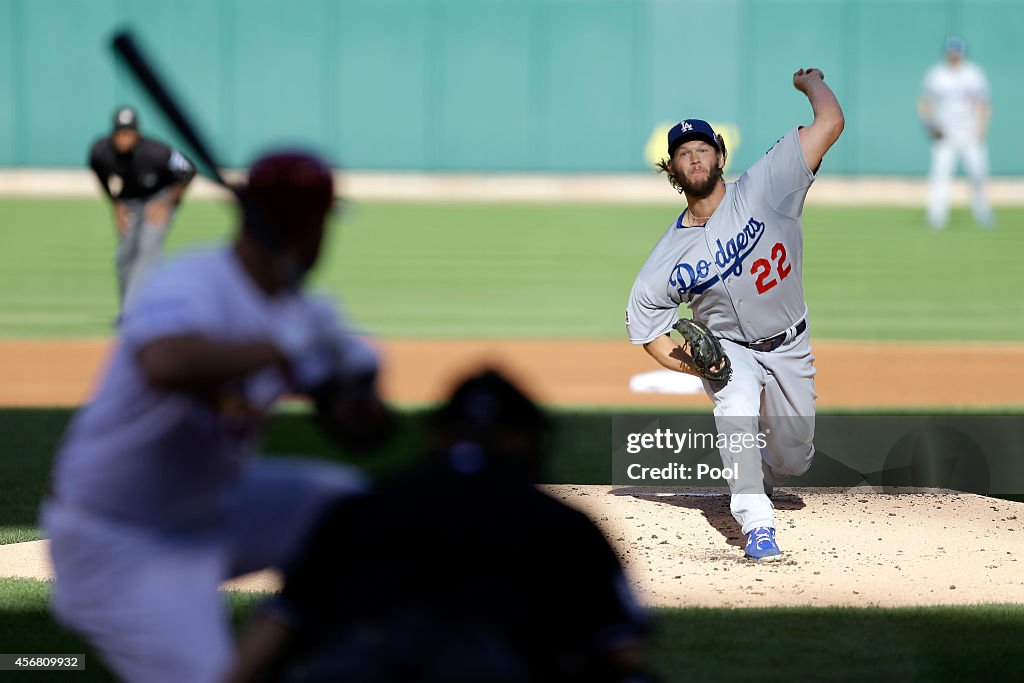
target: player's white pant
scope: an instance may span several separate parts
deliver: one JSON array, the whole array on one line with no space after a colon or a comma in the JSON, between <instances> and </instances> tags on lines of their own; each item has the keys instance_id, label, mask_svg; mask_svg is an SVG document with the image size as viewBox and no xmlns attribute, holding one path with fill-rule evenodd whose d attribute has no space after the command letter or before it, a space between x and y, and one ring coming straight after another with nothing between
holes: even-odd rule
<instances>
[{"instance_id":1,"label":"player's white pant","mask_svg":"<svg viewBox=\"0 0 1024 683\"><path fill-rule=\"evenodd\" d=\"M941 228L948 222L950 207L952 181L958 158L962 158L971 186L971 208L975 221L984 226L990 226L993 220L992 212L985 195L988 173L988 157L986 148L983 142L970 135L945 136L933 143L932 150L927 217L932 228Z\"/></svg>"},{"instance_id":2,"label":"player's white pant","mask_svg":"<svg viewBox=\"0 0 1024 683\"><path fill-rule=\"evenodd\" d=\"M322 510L332 499L363 489L363 478L353 470L324 463L293 460L263 460L253 462L224 497L224 513L215 527L185 532L158 532L137 524L115 521L52 499L43 505L42 521L49 538L56 582L51 608L60 623L83 636L122 680L143 683L213 683L222 679L233 661L234 643L218 585L225 579L269 567L278 567L292 559Z\"/></svg>"},{"instance_id":3,"label":"player's white pant","mask_svg":"<svg viewBox=\"0 0 1024 683\"><path fill-rule=\"evenodd\" d=\"M746 534L756 527L775 527L773 505L764 491L764 484L781 485L789 476L803 474L810 466L814 453L813 441L815 408L814 369L808 331L772 352L756 352L724 339L723 346L732 363L734 377L724 386L704 381L705 391L715 404L716 427L721 434L751 435L755 440L762 433L767 448L752 447L733 449L726 447L720 449L724 466L738 469L738 477L729 481L731 492L731 512Z\"/></svg>"}]
</instances>

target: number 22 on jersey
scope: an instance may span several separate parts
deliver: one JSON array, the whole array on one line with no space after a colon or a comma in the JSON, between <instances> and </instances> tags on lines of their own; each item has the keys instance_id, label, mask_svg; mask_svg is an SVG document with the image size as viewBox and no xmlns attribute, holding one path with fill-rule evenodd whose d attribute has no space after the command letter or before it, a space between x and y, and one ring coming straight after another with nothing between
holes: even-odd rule
<instances>
[{"instance_id":1,"label":"number 22 on jersey","mask_svg":"<svg viewBox=\"0 0 1024 683\"><path fill-rule=\"evenodd\" d=\"M785 247L782 242L778 242L771 248L771 260L763 258L754 261L749 273L756 276L755 285L759 295L763 294L776 286L778 282L786 278L792 272L792 266L787 263L787 255ZM773 269L778 278L773 275Z\"/></svg>"}]
</instances>

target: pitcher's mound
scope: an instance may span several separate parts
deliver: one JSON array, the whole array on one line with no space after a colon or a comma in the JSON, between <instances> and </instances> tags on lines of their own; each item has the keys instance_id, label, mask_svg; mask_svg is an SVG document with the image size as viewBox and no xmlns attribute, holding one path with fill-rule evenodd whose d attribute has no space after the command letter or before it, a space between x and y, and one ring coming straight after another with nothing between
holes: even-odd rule
<instances>
[{"instance_id":1,"label":"pitcher's mound","mask_svg":"<svg viewBox=\"0 0 1024 683\"><path fill-rule=\"evenodd\" d=\"M729 511L729 496L722 490L643 487L559 485L548 487L551 494L588 514L603 529L623 561L634 586L647 604L661 606L750 607L804 605L894 606L987 603L1024 603L1023 504L975 495L935 490L883 494L870 489L779 489L775 497L777 540L783 553L781 561L761 565L743 558L743 536Z\"/></svg>"}]
</instances>

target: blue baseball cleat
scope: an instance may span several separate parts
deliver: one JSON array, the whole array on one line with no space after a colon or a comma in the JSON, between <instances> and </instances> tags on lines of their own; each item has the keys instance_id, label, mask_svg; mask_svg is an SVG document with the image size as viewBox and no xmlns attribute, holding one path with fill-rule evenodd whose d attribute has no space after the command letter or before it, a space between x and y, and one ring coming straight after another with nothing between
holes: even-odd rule
<instances>
[{"instance_id":1,"label":"blue baseball cleat","mask_svg":"<svg viewBox=\"0 0 1024 683\"><path fill-rule=\"evenodd\" d=\"M745 549L745 553L746 557L758 561L775 561L781 559L781 552L775 540L775 529L768 527L757 527L747 534L747 541Z\"/></svg>"}]
</instances>

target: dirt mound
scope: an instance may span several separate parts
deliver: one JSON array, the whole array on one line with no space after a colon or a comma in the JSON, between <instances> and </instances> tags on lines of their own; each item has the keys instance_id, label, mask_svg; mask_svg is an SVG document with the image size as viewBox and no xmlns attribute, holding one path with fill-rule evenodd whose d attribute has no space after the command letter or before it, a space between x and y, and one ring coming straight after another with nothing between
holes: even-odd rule
<instances>
[{"instance_id":1,"label":"dirt mound","mask_svg":"<svg viewBox=\"0 0 1024 683\"><path fill-rule=\"evenodd\" d=\"M868 489L841 490L788 488L779 490L775 500L778 541L783 553L783 561L762 565L743 559L743 537L729 510L729 497L722 493L689 489L563 485L550 487L550 493L585 512L600 525L614 545L639 593L648 604L660 606L756 607L805 605L892 606L991 603L1024 603L1024 556L1019 543L1024 504L947 491L885 494Z\"/></svg>"}]
</instances>

